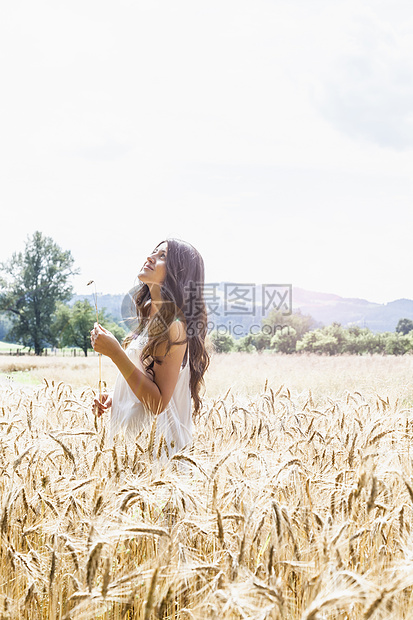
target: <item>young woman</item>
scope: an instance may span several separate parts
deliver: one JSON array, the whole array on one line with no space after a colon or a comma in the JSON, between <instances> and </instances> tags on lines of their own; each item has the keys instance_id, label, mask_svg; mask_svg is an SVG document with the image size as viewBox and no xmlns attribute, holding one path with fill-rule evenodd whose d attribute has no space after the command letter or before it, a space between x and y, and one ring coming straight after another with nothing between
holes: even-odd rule
<instances>
[{"instance_id":1,"label":"young woman","mask_svg":"<svg viewBox=\"0 0 413 620\"><path fill-rule=\"evenodd\" d=\"M162 440L168 456L192 442L192 400L195 414L201 408L200 389L203 383L203 376L209 364L209 356L205 346L207 323L206 308L203 295L204 277L204 266L202 257L192 245L177 239L169 239L160 243L148 257L138 276L141 284L135 296L138 324L137 329L126 338L122 347L111 333L96 323L91 332L91 342L95 351L109 357L120 370L112 396L108 394L102 394L101 402L94 400L99 416L111 406L110 440L121 430L127 439L134 439L143 428L150 429L156 417L156 436L158 443Z\"/></svg>"}]
</instances>

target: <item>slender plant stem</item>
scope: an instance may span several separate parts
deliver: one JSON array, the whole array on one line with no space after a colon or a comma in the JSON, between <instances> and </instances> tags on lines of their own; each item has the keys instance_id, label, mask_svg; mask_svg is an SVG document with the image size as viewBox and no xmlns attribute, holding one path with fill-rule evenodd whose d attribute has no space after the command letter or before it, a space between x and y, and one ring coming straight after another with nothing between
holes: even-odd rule
<instances>
[{"instance_id":1,"label":"slender plant stem","mask_svg":"<svg viewBox=\"0 0 413 620\"><path fill-rule=\"evenodd\" d=\"M102 354L98 353L99 365L99 401L101 401L102 389ZM94 285L94 299L96 315L96 320L99 325L98 309L97 300L97 296L96 283L92 280L88 282L88 286L89 285L93 283Z\"/></svg>"}]
</instances>

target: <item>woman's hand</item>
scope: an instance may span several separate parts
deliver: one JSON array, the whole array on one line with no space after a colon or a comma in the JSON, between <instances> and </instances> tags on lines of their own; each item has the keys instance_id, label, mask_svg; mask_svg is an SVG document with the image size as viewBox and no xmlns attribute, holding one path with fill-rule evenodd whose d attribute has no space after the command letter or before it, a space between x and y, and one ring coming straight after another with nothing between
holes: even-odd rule
<instances>
[{"instance_id":1,"label":"woman's hand","mask_svg":"<svg viewBox=\"0 0 413 620\"><path fill-rule=\"evenodd\" d=\"M91 342L92 346L95 351L111 358L117 353L118 353L121 346L118 341L113 335L113 334L104 328L99 324L95 322L94 327L91 331Z\"/></svg>"},{"instance_id":2,"label":"woman's hand","mask_svg":"<svg viewBox=\"0 0 413 620\"><path fill-rule=\"evenodd\" d=\"M112 398L110 394L106 393L102 393L101 396L101 401L97 398L94 399L93 406L93 410L95 414L99 417L108 409L112 406Z\"/></svg>"}]
</instances>

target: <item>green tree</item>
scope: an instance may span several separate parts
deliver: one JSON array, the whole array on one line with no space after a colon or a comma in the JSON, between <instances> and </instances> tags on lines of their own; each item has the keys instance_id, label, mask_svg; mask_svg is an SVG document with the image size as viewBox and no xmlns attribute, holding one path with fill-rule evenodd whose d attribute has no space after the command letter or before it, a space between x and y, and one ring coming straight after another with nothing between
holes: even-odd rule
<instances>
[{"instance_id":1,"label":"green tree","mask_svg":"<svg viewBox=\"0 0 413 620\"><path fill-rule=\"evenodd\" d=\"M320 335L321 329L310 331L304 334L302 338L298 342L297 340L296 349L297 351L312 352L319 352L319 345Z\"/></svg>"},{"instance_id":2,"label":"green tree","mask_svg":"<svg viewBox=\"0 0 413 620\"><path fill-rule=\"evenodd\" d=\"M90 332L96 320L96 315L94 307L93 308L87 299L78 301L71 307L64 304L59 304L52 323L52 331L55 341L61 347L67 346L70 347L74 346L81 348L85 356L91 348L90 337ZM113 333L120 343L123 340L126 334L125 330L111 319L106 313L105 309L99 310L99 323L104 327Z\"/></svg>"},{"instance_id":3,"label":"green tree","mask_svg":"<svg viewBox=\"0 0 413 620\"><path fill-rule=\"evenodd\" d=\"M297 351L304 351L329 355L337 355L343 352L342 351L340 340L342 327L337 324L333 324L333 325L305 333L300 341L297 342Z\"/></svg>"},{"instance_id":4,"label":"green tree","mask_svg":"<svg viewBox=\"0 0 413 620\"><path fill-rule=\"evenodd\" d=\"M303 315L300 310L298 310L289 315L284 315L280 310L273 309L262 321L264 332L269 333L273 336L284 327L289 327L294 329L297 335L297 339L301 339L304 334L315 327L317 324L314 318L309 315Z\"/></svg>"},{"instance_id":5,"label":"green tree","mask_svg":"<svg viewBox=\"0 0 413 620\"><path fill-rule=\"evenodd\" d=\"M323 328L322 330L324 338L324 346L325 350L321 351L330 355L339 355L345 352L346 350L348 339L348 329L343 328L341 324L337 322L333 322L333 323Z\"/></svg>"},{"instance_id":6,"label":"green tree","mask_svg":"<svg viewBox=\"0 0 413 620\"><path fill-rule=\"evenodd\" d=\"M255 347L253 344L253 337L250 333L240 338L235 341L235 350L239 352L246 352L250 353L256 351Z\"/></svg>"},{"instance_id":7,"label":"green tree","mask_svg":"<svg viewBox=\"0 0 413 620\"><path fill-rule=\"evenodd\" d=\"M215 351L219 353L227 353L233 351L235 347L235 343L234 339L230 334L224 333L222 334L216 331L210 333L210 338L214 347Z\"/></svg>"},{"instance_id":8,"label":"green tree","mask_svg":"<svg viewBox=\"0 0 413 620\"><path fill-rule=\"evenodd\" d=\"M296 330L292 327L285 327L275 333L271 340L271 347L276 351L282 353L290 354L296 352L296 346L298 338Z\"/></svg>"},{"instance_id":9,"label":"green tree","mask_svg":"<svg viewBox=\"0 0 413 620\"><path fill-rule=\"evenodd\" d=\"M372 332L367 328L362 328L359 326L351 326L346 329L347 337L344 352L351 354L356 354L361 355L365 354L384 353L385 351L385 342L382 334Z\"/></svg>"},{"instance_id":10,"label":"green tree","mask_svg":"<svg viewBox=\"0 0 413 620\"><path fill-rule=\"evenodd\" d=\"M396 328L396 332L401 334L406 335L413 330L413 321L409 319L405 318L399 320L397 325Z\"/></svg>"},{"instance_id":11,"label":"green tree","mask_svg":"<svg viewBox=\"0 0 413 620\"><path fill-rule=\"evenodd\" d=\"M403 355L408 352L411 348L411 340L408 335L404 335L400 333L387 332L383 334L385 342L385 353L392 355Z\"/></svg>"},{"instance_id":12,"label":"green tree","mask_svg":"<svg viewBox=\"0 0 413 620\"><path fill-rule=\"evenodd\" d=\"M70 251L64 251L49 237L45 237L41 232L37 231L27 239L24 251L13 254L10 260L0 265L3 276L1 283L0 304L0 310L6 311L12 318L13 326L8 336L16 341L33 348L36 355L40 355L46 345L53 343L53 335L51 331L51 318L54 313L58 302L70 299L72 292L72 287L69 283L69 278L79 272L73 269L74 260Z\"/></svg>"},{"instance_id":13,"label":"green tree","mask_svg":"<svg viewBox=\"0 0 413 620\"><path fill-rule=\"evenodd\" d=\"M12 324L9 318L5 314L1 314L0 317L0 341L6 340L5 339L7 335L10 331L12 327Z\"/></svg>"},{"instance_id":14,"label":"green tree","mask_svg":"<svg viewBox=\"0 0 413 620\"><path fill-rule=\"evenodd\" d=\"M251 338L251 342L255 347L258 352L262 352L265 348L270 348L271 341L271 337L269 334L262 331L257 332L259 333L253 334L252 334Z\"/></svg>"}]
</instances>

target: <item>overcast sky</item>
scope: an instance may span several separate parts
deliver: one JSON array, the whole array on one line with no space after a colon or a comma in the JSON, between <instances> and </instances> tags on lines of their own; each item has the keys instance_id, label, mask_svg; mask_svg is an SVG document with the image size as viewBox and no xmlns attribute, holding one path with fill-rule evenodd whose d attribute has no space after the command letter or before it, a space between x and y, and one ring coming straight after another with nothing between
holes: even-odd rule
<instances>
[{"instance_id":1,"label":"overcast sky","mask_svg":"<svg viewBox=\"0 0 413 620\"><path fill-rule=\"evenodd\" d=\"M205 259L207 280L255 283L290 283L297 287L384 302L402 297L413 298L412 258L413 220L413 11L411 0L98 0L15 0L3 4L0 22L0 146L1 262L23 248L27 236L38 230L51 237L64 249L70 249L82 274L74 280L77 293L89 292L85 283L94 278L99 292L123 293L130 289L146 256L156 243L172 235L195 244Z\"/></svg>"}]
</instances>

